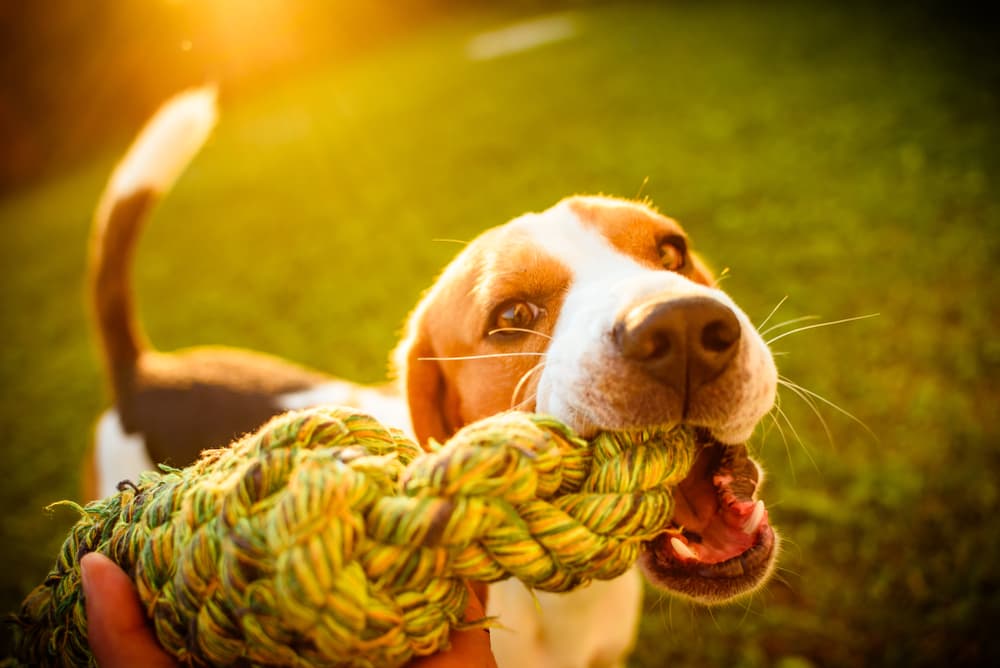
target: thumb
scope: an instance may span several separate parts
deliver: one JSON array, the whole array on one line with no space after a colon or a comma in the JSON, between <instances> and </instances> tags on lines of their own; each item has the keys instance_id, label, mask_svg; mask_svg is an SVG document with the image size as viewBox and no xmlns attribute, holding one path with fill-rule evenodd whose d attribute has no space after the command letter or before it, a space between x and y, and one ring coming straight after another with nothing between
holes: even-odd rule
<instances>
[{"instance_id":1,"label":"thumb","mask_svg":"<svg viewBox=\"0 0 1000 668\"><path fill-rule=\"evenodd\" d=\"M87 617L88 639L93 654L101 668L124 668L141 665L153 668L165 668L177 666L173 659L160 647L144 614L139 597L134 585L126 573L116 564L107 557L99 553L89 553L80 560L81 579Z\"/></svg>"},{"instance_id":2,"label":"thumb","mask_svg":"<svg viewBox=\"0 0 1000 668\"><path fill-rule=\"evenodd\" d=\"M462 630L453 630L450 635L451 649L446 652L442 652L429 656L419 658L407 664L407 668L496 668L497 664L491 650L490 637L485 629L473 628ZM467 583L470 594L465 614L466 622L481 619L485 616L484 606L475 588ZM480 586L481 590L485 592L485 587Z\"/></svg>"}]
</instances>

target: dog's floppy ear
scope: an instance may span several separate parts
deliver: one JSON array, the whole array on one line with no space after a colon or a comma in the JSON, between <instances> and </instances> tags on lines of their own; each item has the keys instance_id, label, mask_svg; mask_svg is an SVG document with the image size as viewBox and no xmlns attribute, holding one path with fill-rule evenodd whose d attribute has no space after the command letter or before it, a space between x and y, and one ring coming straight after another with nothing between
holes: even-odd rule
<instances>
[{"instance_id":1,"label":"dog's floppy ear","mask_svg":"<svg viewBox=\"0 0 1000 668\"><path fill-rule=\"evenodd\" d=\"M410 316L404 337L396 349L394 355L395 368L398 378L402 381L411 419L414 434L420 444L426 444L431 437L442 443L462 425L456 424L458 400L453 390L449 389L440 362L434 359L438 354L434 347L427 320L427 303L421 303Z\"/></svg>"}]
</instances>

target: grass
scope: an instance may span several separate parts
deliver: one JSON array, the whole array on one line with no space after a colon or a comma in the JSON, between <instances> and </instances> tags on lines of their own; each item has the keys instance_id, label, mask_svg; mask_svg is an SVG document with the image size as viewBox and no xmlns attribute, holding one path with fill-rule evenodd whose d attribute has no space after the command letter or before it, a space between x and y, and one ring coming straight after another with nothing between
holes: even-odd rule
<instances>
[{"instance_id":1,"label":"grass","mask_svg":"<svg viewBox=\"0 0 1000 668\"><path fill-rule=\"evenodd\" d=\"M686 225L699 249L731 275L722 284L757 322L787 296L772 323L815 314L829 320L878 312L874 319L798 333L775 343L781 373L856 415L875 435L821 401L816 415L787 388L781 392L782 415L766 420L753 443L770 472L765 497L786 542L778 578L748 602L710 610L650 593L634 666L980 665L1000 655L989 621L1000 619L1000 565L998 407L1000 202L997 196L1000 94L997 60L974 57L971 34L913 10L886 16L860 6L607 5L578 11L578 37L493 61L466 60L464 41L498 19L474 15L450 20L360 61L303 74L257 96L226 104L214 139L156 214L139 252L136 281L145 327L161 349L213 342L265 350L359 381L377 381L406 312L457 248L434 239L467 239L489 226L577 191L647 196ZM95 416L107 402L84 303L84 254L90 210L124 141L87 167L0 202L3 344L0 348L0 453L4 466L0 603L8 611L44 576L73 517L66 511L45 512L46 503L77 495L79 467Z\"/></svg>"}]
</instances>

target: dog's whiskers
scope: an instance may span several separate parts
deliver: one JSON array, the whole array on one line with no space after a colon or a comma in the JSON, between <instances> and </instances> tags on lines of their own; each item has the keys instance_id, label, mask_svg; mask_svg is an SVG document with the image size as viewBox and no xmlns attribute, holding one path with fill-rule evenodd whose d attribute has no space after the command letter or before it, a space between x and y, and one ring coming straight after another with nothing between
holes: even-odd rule
<instances>
[{"instance_id":1,"label":"dog's whiskers","mask_svg":"<svg viewBox=\"0 0 1000 668\"><path fill-rule=\"evenodd\" d=\"M755 601L760 594L760 590L755 590L751 591L744 601L736 601L737 604L744 608L744 611L739 623L741 627L747 620L753 609ZM756 616L760 616L760 612L755 612Z\"/></svg>"},{"instance_id":2,"label":"dog's whiskers","mask_svg":"<svg viewBox=\"0 0 1000 668\"><path fill-rule=\"evenodd\" d=\"M492 335L501 332L520 332L524 333L535 334L550 341L552 337L542 332L526 328L506 327L489 330L488 335Z\"/></svg>"},{"instance_id":3,"label":"dog's whiskers","mask_svg":"<svg viewBox=\"0 0 1000 668\"><path fill-rule=\"evenodd\" d=\"M649 176L647 174L643 179L633 199L639 200L642 193L645 188L648 184L649 180ZM644 203L648 203L649 197L643 199Z\"/></svg>"},{"instance_id":4,"label":"dog's whiskers","mask_svg":"<svg viewBox=\"0 0 1000 668\"><path fill-rule=\"evenodd\" d=\"M512 404L510 410L514 411L518 411L522 410L531 403L532 399L531 397L527 397L521 402L516 404Z\"/></svg>"},{"instance_id":5,"label":"dog's whiskers","mask_svg":"<svg viewBox=\"0 0 1000 668\"><path fill-rule=\"evenodd\" d=\"M806 315L777 323L760 332L761 336L765 336L769 333L783 327L801 322L820 319L820 315Z\"/></svg>"},{"instance_id":6,"label":"dog's whiskers","mask_svg":"<svg viewBox=\"0 0 1000 668\"><path fill-rule=\"evenodd\" d=\"M862 420L856 416L827 398L792 381L784 376L779 376L779 384L789 388L791 390L801 392L800 396L806 395L824 403L850 419L866 430L876 441L880 440L876 433Z\"/></svg>"},{"instance_id":7,"label":"dog's whiskers","mask_svg":"<svg viewBox=\"0 0 1000 668\"><path fill-rule=\"evenodd\" d=\"M522 406L530 402L530 398L527 397L519 403L517 402L517 398L530 376L544 367L546 361L542 361L535 365L521 376L513 391L511 398L511 410L518 410Z\"/></svg>"},{"instance_id":8,"label":"dog's whiskers","mask_svg":"<svg viewBox=\"0 0 1000 668\"><path fill-rule=\"evenodd\" d=\"M785 421L802 450L806 455L815 470L819 473L820 467L812 455L808 447L792 423L787 414L779 408L779 414Z\"/></svg>"},{"instance_id":9,"label":"dog's whiskers","mask_svg":"<svg viewBox=\"0 0 1000 668\"><path fill-rule=\"evenodd\" d=\"M714 614L713 608L707 605L703 610L707 611L712 620L713 624L717 631L721 631L722 627L719 621Z\"/></svg>"},{"instance_id":10,"label":"dog's whiskers","mask_svg":"<svg viewBox=\"0 0 1000 668\"><path fill-rule=\"evenodd\" d=\"M500 358L509 357L529 356L544 357L546 353L540 352L531 352L524 351L520 352L500 353L460 356L430 357L419 357L417 361L455 361Z\"/></svg>"},{"instance_id":11,"label":"dog's whiskers","mask_svg":"<svg viewBox=\"0 0 1000 668\"><path fill-rule=\"evenodd\" d=\"M788 439L782 426L776 415L774 409L767 414L772 421L783 443L786 453L786 457L789 463L789 470L791 474L793 483L794 485L797 481L795 469L791 454L791 451ZM774 407L777 408L777 403Z\"/></svg>"},{"instance_id":12,"label":"dog's whiskers","mask_svg":"<svg viewBox=\"0 0 1000 668\"><path fill-rule=\"evenodd\" d=\"M788 299L788 295L784 295L775 306L764 319L763 321L756 326L759 332L763 326L773 317L778 310Z\"/></svg>"},{"instance_id":13,"label":"dog's whiskers","mask_svg":"<svg viewBox=\"0 0 1000 668\"><path fill-rule=\"evenodd\" d=\"M812 456L808 448L786 413L780 406L780 402L776 402L774 408L778 416L782 418L796 440L799 444L802 450L806 455L816 471L820 471L818 464ZM789 452L789 462L791 465L790 450ZM794 466L789 467L794 471ZM794 472L793 479L794 481Z\"/></svg>"},{"instance_id":14,"label":"dog's whiskers","mask_svg":"<svg viewBox=\"0 0 1000 668\"><path fill-rule=\"evenodd\" d=\"M880 313L873 313L860 316L858 316L832 321L823 322L805 326L784 332L765 342L769 345L781 339L793 334L812 329L840 324L877 317Z\"/></svg>"},{"instance_id":15,"label":"dog's whiskers","mask_svg":"<svg viewBox=\"0 0 1000 668\"><path fill-rule=\"evenodd\" d=\"M793 570L780 566L776 566L773 576L775 580L783 584L791 590L795 589L791 581L782 574L786 572L798 576L799 574Z\"/></svg>"},{"instance_id":16,"label":"dog's whiskers","mask_svg":"<svg viewBox=\"0 0 1000 668\"><path fill-rule=\"evenodd\" d=\"M835 448L835 445L832 433L826 421L809 395L803 392L801 388L784 377L779 375L778 384L787 388L795 394L809 407L820 422L825 432L831 447Z\"/></svg>"}]
</instances>

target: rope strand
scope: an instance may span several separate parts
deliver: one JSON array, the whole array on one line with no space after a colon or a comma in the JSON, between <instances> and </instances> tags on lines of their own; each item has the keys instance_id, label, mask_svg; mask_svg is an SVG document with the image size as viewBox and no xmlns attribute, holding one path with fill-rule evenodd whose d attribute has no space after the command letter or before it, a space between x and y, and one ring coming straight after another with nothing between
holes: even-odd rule
<instances>
[{"instance_id":1,"label":"rope strand","mask_svg":"<svg viewBox=\"0 0 1000 668\"><path fill-rule=\"evenodd\" d=\"M95 666L89 647L78 559L90 550L105 553L131 574L161 645L184 665L205 666L245 663L266 666L401 666L413 657L446 649L451 629L465 627L466 580L491 582L514 576L537 590L566 591L592 580L616 577L635 563L640 545L665 530L673 511L671 490L689 471L696 447L688 430L601 434L588 443L551 418L520 413L505 413L470 425L428 454L398 432L345 409L322 408L285 414L229 447L207 451L190 468L143 474L137 484L122 484L117 494L79 509L81 513L45 582L28 595L17 617L16 658L28 665Z\"/></svg>"}]
</instances>

